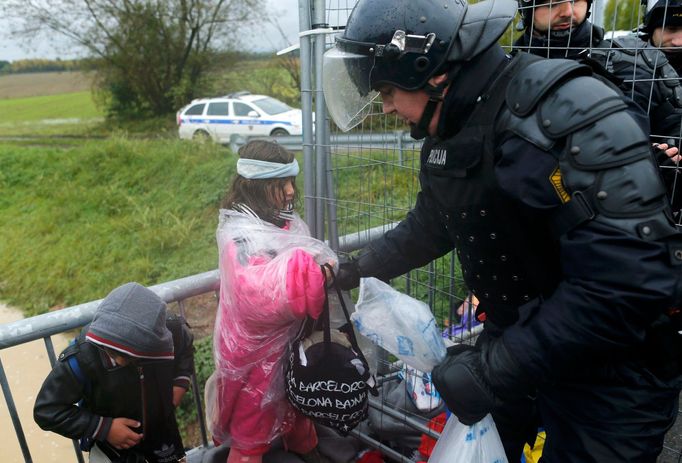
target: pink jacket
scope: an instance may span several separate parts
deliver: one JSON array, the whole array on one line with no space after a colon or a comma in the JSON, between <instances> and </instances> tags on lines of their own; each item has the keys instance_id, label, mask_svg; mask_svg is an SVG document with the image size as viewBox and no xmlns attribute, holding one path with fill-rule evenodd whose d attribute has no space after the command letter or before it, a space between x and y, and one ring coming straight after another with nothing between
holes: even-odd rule
<instances>
[{"instance_id":1,"label":"pink jacket","mask_svg":"<svg viewBox=\"0 0 682 463\"><path fill-rule=\"evenodd\" d=\"M251 219L245 222L244 217L232 218L223 228L224 234L219 227L221 290L214 337L214 352L216 367L213 397L207 397L207 413L212 434L218 442L226 442L238 449L260 453L277 437L291 431L294 422L304 420L289 403L285 395L283 371L289 344L296 336L306 315L317 319L322 310L324 299L324 277L318 263L335 261L335 256L324 244L310 237L300 218L285 230ZM292 441L291 446L306 445Z\"/></svg>"}]
</instances>

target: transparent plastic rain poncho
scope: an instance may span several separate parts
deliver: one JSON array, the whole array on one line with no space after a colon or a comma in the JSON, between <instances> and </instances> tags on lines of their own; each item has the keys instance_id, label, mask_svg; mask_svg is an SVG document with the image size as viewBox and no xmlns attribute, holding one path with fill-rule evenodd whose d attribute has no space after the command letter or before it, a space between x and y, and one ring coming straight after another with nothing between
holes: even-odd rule
<instances>
[{"instance_id":1,"label":"transparent plastic rain poncho","mask_svg":"<svg viewBox=\"0 0 682 463\"><path fill-rule=\"evenodd\" d=\"M220 283L220 298L214 333L214 356L216 369L206 386L207 420L214 440L245 450L261 448L290 429L295 419L302 419L286 399L283 372L289 344L297 335L306 316L318 317L322 310L324 299L324 277L319 265L325 263L336 265L337 257L326 244L311 237L307 226L297 214L283 229L248 214L231 210L221 210L217 236L219 251Z\"/></svg>"}]
</instances>

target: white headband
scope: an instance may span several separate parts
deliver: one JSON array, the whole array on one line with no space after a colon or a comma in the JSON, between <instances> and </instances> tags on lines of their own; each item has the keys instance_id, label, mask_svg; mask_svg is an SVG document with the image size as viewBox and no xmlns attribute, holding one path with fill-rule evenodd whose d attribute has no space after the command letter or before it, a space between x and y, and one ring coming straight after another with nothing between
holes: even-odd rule
<instances>
[{"instance_id":1,"label":"white headband","mask_svg":"<svg viewBox=\"0 0 682 463\"><path fill-rule=\"evenodd\" d=\"M250 159L240 158L237 162L237 174L248 179L261 179L278 178L295 177L299 172L299 166L296 158L290 163L286 164Z\"/></svg>"}]
</instances>

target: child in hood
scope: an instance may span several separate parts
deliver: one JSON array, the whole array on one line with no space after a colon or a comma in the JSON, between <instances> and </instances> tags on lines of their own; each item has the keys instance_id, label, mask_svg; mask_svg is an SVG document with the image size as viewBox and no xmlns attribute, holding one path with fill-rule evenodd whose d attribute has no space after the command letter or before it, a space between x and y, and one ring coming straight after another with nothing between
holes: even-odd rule
<instances>
[{"instance_id":1,"label":"child in hood","mask_svg":"<svg viewBox=\"0 0 682 463\"><path fill-rule=\"evenodd\" d=\"M128 283L113 290L98 307L91 323L83 328L76 340L60 354L58 361L45 380L38 394L34 408L34 419L42 429L52 431L72 439L80 439L82 449L90 452L90 462L146 461L150 463L171 463L184 461L185 455L175 417L175 408L188 388L193 366L193 337L183 318L166 314L166 304L152 291L136 283Z\"/></svg>"},{"instance_id":2,"label":"child in hood","mask_svg":"<svg viewBox=\"0 0 682 463\"><path fill-rule=\"evenodd\" d=\"M284 381L284 366L290 342L294 340L307 315L317 320L323 309L325 276L319 265L338 261L335 254L322 242L311 237L306 224L293 210L296 199L295 178L299 170L297 162L292 154L279 145L265 141L253 141L240 148L236 176L223 202L217 234L220 274L220 298L214 336L214 354L216 370L206 385L207 420L215 442L228 445L231 449L227 462L259 463L275 439L282 437L285 448L304 457L308 461L319 457L316 432L311 421L300 414L287 400Z\"/></svg>"}]
</instances>

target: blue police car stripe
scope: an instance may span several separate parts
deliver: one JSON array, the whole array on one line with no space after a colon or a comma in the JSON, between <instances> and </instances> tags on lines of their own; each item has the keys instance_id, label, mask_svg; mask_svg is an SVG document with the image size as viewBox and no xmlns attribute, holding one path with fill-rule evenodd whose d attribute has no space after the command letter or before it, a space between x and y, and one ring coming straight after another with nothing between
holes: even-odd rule
<instances>
[{"instance_id":1,"label":"blue police car stripe","mask_svg":"<svg viewBox=\"0 0 682 463\"><path fill-rule=\"evenodd\" d=\"M290 126L294 123L283 121L253 120L231 120L219 119L187 118L181 118L181 122L186 123L220 124L245 125L272 125L277 124L288 125Z\"/></svg>"}]
</instances>

